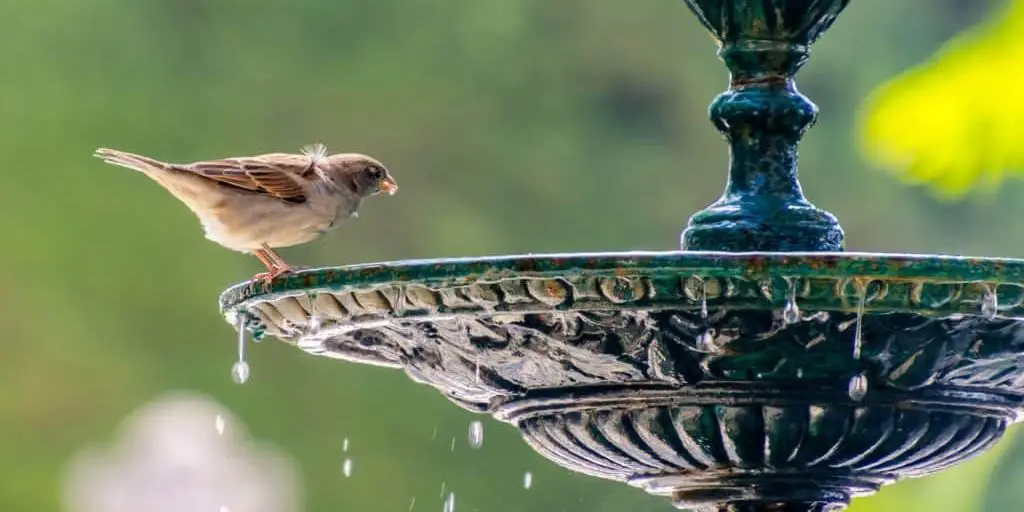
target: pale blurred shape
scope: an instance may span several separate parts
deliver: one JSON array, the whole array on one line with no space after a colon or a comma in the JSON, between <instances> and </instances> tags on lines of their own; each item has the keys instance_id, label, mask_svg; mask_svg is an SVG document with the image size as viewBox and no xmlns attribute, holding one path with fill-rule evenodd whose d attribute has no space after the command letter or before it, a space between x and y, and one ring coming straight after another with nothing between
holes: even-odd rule
<instances>
[{"instance_id":1,"label":"pale blurred shape","mask_svg":"<svg viewBox=\"0 0 1024 512\"><path fill-rule=\"evenodd\" d=\"M272 448L250 442L241 424L235 420L225 408L204 396L182 393L174 393L160 397L129 416L122 426L117 439L107 447L84 449L69 463L65 489L64 511L70 512L294 512L300 510L299 484L295 468L287 457Z\"/></svg>"}]
</instances>

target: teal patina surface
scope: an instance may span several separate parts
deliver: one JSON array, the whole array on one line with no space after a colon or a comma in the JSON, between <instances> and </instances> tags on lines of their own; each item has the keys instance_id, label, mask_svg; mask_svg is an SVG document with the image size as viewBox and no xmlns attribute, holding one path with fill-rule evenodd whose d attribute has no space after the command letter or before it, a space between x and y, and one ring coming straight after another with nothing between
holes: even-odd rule
<instances>
[{"instance_id":1,"label":"teal patina surface","mask_svg":"<svg viewBox=\"0 0 1024 512\"><path fill-rule=\"evenodd\" d=\"M711 103L710 118L728 141L732 157L725 194L693 218L681 237L684 251L532 255L388 262L300 271L271 281L242 283L223 292L220 302L225 319L259 337L270 335L313 354L401 370L417 382L432 386L457 405L516 425L532 448L561 466L586 474L628 483L700 512L824 512L842 509L855 496L869 494L902 477L928 476L991 448L1024 408L1024 260L844 252L843 233L835 217L805 200L797 178L797 143L816 118L818 108L796 90L792 77L808 57L808 48L834 21L848 0L684 0L720 43L720 55L732 74L731 87Z\"/></svg>"},{"instance_id":2,"label":"teal patina surface","mask_svg":"<svg viewBox=\"0 0 1024 512\"><path fill-rule=\"evenodd\" d=\"M816 120L818 108L796 89L793 77L807 59L810 45L832 24L849 0L766 0L752 1L684 0L721 44L719 54L731 73L731 88L716 98L710 106L710 116L715 126L728 140L732 157L726 189L722 197L704 210L694 215L682 236L682 249L694 250L751 251L841 251L845 236L835 216L812 205L803 195L797 176L797 146L802 135Z\"/></svg>"},{"instance_id":3,"label":"teal patina surface","mask_svg":"<svg viewBox=\"0 0 1024 512\"><path fill-rule=\"evenodd\" d=\"M278 297L315 289L331 290L370 287L392 283L417 283L432 286L454 286L522 277L553 278L568 275L615 276L675 276L736 277L752 279L789 278L841 278L869 281L918 282L939 288L951 283L970 283L999 285L1000 310L1024 317L1024 312L1009 306L1020 302L1018 289L1024 281L1024 260L949 256L931 256L906 254L838 253L746 253L680 251L669 252L586 253L399 261L305 270L274 280L269 287L258 281L244 282L225 291L221 297L221 309L229 310L253 300L273 300ZM772 305L780 306L783 299L779 299Z\"/></svg>"}]
</instances>

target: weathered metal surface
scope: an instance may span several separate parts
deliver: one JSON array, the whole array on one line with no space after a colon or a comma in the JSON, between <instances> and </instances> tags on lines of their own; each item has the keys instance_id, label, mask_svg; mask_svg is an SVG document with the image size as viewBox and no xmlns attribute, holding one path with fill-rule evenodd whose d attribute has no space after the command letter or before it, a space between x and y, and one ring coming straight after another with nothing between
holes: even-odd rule
<instances>
[{"instance_id":1,"label":"weathered metal surface","mask_svg":"<svg viewBox=\"0 0 1024 512\"><path fill-rule=\"evenodd\" d=\"M731 87L712 102L710 112L711 121L729 142L732 157L726 191L717 201L692 217L682 236L682 248L692 250L751 251L843 251L843 232L834 216L810 203L804 196L797 178L797 146L803 134L816 120L818 108L796 89L793 77L807 59L810 45L829 27L847 4L849 0L684 0L720 43L720 55L731 73Z\"/></svg>"},{"instance_id":2,"label":"weathered metal surface","mask_svg":"<svg viewBox=\"0 0 1024 512\"><path fill-rule=\"evenodd\" d=\"M995 442L1022 407L1024 326L1014 318L1024 314L1024 261L844 253L766 254L672 252L534 256L404 262L303 271L264 290L250 282L226 291L221 304L229 321L244 313L253 332L272 335L314 354L402 369L414 380L435 387L460 406L514 423L536 451L574 471L629 483L672 498L681 507L781 503L789 499L843 505L852 495L871 492L899 477L926 475L980 452ZM790 323L783 317L788 303L799 311Z\"/></svg>"}]
</instances>

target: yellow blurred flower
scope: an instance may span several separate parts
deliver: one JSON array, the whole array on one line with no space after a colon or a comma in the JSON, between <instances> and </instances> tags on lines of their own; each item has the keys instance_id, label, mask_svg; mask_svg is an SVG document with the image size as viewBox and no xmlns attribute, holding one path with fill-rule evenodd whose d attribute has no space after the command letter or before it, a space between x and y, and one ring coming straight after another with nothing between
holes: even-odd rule
<instances>
[{"instance_id":1,"label":"yellow blurred flower","mask_svg":"<svg viewBox=\"0 0 1024 512\"><path fill-rule=\"evenodd\" d=\"M860 132L862 149L872 163L897 174L909 182L927 185L941 197L956 198L975 188L993 190L1005 177L1024 175L1024 24L1024 0L1009 0L1005 7L984 23L951 41L926 63L905 73L874 91L863 105Z\"/></svg>"}]
</instances>

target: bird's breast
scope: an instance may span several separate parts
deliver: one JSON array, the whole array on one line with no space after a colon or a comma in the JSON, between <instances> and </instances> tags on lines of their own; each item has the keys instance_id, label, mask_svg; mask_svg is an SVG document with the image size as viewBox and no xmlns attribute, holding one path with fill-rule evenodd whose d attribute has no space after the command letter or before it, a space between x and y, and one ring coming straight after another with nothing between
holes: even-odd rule
<instances>
[{"instance_id":1,"label":"bird's breast","mask_svg":"<svg viewBox=\"0 0 1024 512\"><path fill-rule=\"evenodd\" d=\"M264 244L273 247L288 247L312 241L340 223L339 206L328 198L314 197L302 204L286 203L266 196L251 197L232 198L221 206L200 216L208 238L227 247L242 251L250 251Z\"/></svg>"}]
</instances>

